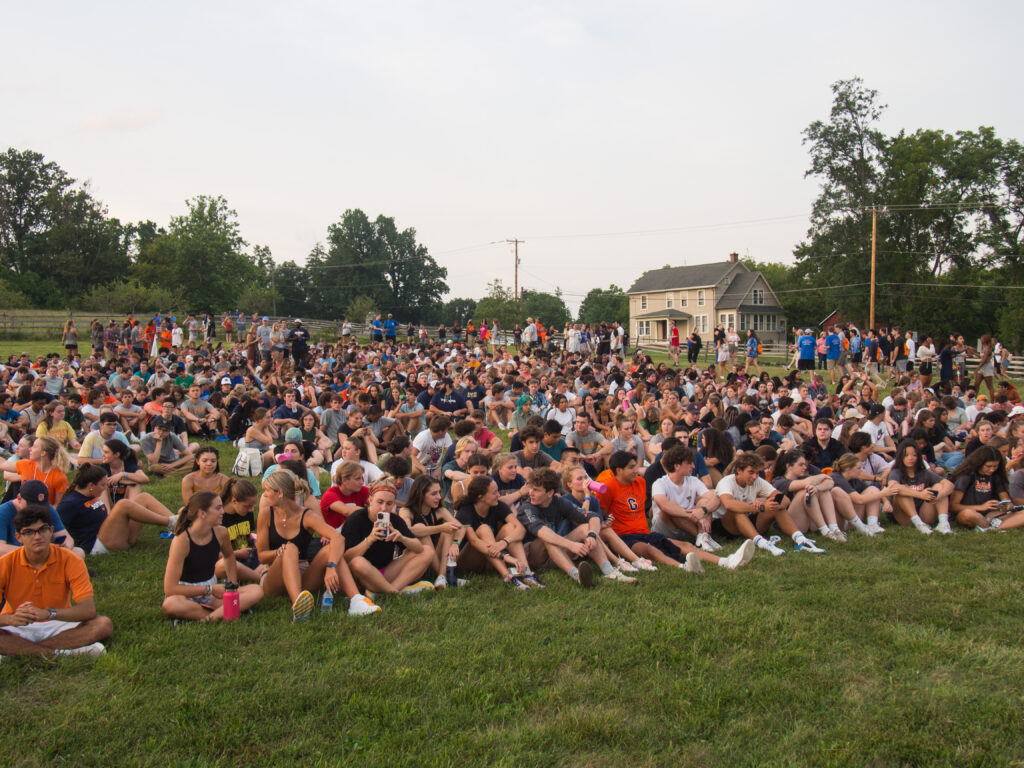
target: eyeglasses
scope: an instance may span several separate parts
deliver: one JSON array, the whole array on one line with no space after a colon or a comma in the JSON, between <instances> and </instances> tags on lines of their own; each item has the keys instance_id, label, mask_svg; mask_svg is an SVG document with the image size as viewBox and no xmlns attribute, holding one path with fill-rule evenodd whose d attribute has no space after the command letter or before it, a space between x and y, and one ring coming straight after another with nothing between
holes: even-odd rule
<instances>
[{"instance_id":1,"label":"eyeglasses","mask_svg":"<svg viewBox=\"0 0 1024 768\"><path fill-rule=\"evenodd\" d=\"M52 531L52 525L44 525L37 528L29 528L23 529L18 533L21 537L26 539L35 537L36 536L43 536Z\"/></svg>"}]
</instances>

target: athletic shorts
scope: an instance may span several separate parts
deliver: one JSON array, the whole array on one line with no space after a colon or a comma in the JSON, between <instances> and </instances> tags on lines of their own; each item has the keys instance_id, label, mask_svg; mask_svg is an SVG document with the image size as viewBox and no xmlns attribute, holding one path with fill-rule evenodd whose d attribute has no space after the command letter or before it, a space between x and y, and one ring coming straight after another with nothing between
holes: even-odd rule
<instances>
[{"instance_id":1,"label":"athletic shorts","mask_svg":"<svg viewBox=\"0 0 1024 768\"><path fill-rule=\"evenodd\" d=\"M205 607L213 607L214 595L201 594L188 597L189 600ZM179 581L179 585L192 586L213 586L218 582L215 575L208 579L198 582L189 582Z\"/></svg>"},{"instance_id":2,"label":"athletic shorts","mask_svg":"<svg viewBox=\"0 0 1024 768\"><path fill-rule=\"evenodd\" d=\"M851 359L854 364L860 364L862 361L863 355L862 351L852 354Z\"/></svg>"},{"instance_id":3,"label":"athletic shorts","mask_svg":"<svg viewBox=\"0 0 1024 768\"><path fill-rule=\"evenodd\" d=\"M644 543L654 547L666 555L679 562L684 562L685 558L681 550L666 537L657 533L651 533L647 534L626 534L619 536L626 545L632 549L633 545L637 543Z\"/></svg>"},{"instance_id":4,"label":"athletic shorts","mask_svg":"<svg viewBox=\"0 0 1024 768\"><path fill-rule=\"evenodd\" d=\"M815 360L810 358L798 358L798 370L815 370Z\"/></svg>"},{"instance_id":5,"label":"athletic shorts","mask_svg":"<svg viewBox=\"0 0 1024 768\"><path fill-rule=\"evenodd\" d=\"M79 626L81 622L73 621L49 620L50 621L33 622L23 626L6 626L1 629L30 642L37 643L47 640L63 632Z\"/></svg>"},{"instance_id":6,"label":"athletic shorts","mask_svg":"<svg viewBox=\"0 0 1024 768\"><path fill-rule=\"evenodd\" d=\"M98 537L95 541L93 546L89 553L91 555L101 555L110 554L110 551L105 547Z\"/></svg>"},{"instance_id":7,"label":"athletic shorts","mask_svg":"<svg viewBox=\"0 0 1024 768\"><path fill-rule=\"evenodd\" d=\"M826 366L828 370L834 370L839 362L838 359L826 358Z\"/></svg>"}]
</instances>

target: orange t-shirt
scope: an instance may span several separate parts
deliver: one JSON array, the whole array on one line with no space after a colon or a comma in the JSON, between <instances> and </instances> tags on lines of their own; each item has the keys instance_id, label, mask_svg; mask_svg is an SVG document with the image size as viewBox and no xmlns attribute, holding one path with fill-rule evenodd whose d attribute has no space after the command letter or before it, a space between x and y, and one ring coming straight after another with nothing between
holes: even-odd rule
<instances>
[{"instance_id":1,"label":"orange t-shirt","mask_svg":"<svg viewBox=\"0 0 1024 768\"><path fill-rule=\"evenodd\" d=\"M16 468L22 482L26 482L30 480L39 480L47 486L51 505L56 505L59 498L65 494L69 487L66 475L56 467L52 467L48 472L42 472L35 461L28 459L16 461Z\"/></svg>"},{"instance_id":2,"label":"orange t-shirt","mask_svg":"<svg viewBox=\"0 0 1024 768\"><path fill-rule=\"evenodd\" d=\"M611 529L618 535L632 534L650 534L644 507L647 495L645 479L638 475L630 485L621 484L610 470L605 470L597 477L597 482L602 483L607 487L607 493L597 495L602 509L613 517Z\"/></svg>"},{"instance_id":3,"label":"orange t-shirt","mask_svg":"<svg viewBox=\"0 0 1024 768\"><path fill-rule=\"evenodd\" d=\"M0 597L6 600L2 614L12 614L22 603L31 602L36 608L66 608L71 606L70 597L77 603L93 595L93 590L84 561L67 549L51 544L48 559L38 572L26 559L24 546L0 558Z\"/></svg>"}]
</instances>

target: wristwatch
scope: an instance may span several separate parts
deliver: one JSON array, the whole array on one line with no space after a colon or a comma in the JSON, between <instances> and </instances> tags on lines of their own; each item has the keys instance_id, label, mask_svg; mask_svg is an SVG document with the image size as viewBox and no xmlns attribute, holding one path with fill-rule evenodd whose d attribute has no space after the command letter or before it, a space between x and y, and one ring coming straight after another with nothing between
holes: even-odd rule
<instances>
[{"instance_id":1,"label":"wristwatch","mask_svg":"<svg viewBox=\"0 0 1024 768\"><path fill-rule=\"evenodd\" d=\"M327 568L335 568L337 567L337 563L333 562L328 562L326 565Z\"/></svg>"},{"instance_id":2,"label":"wristwatch","mask_svg":"<svg viewBox=\"0 0 1024 768\"><path fill-rule=\"evenodd\" d=\"M50 607L48 610L48 620L55 620L57 615L57 609Z\"/></svg>"}]
</instances>

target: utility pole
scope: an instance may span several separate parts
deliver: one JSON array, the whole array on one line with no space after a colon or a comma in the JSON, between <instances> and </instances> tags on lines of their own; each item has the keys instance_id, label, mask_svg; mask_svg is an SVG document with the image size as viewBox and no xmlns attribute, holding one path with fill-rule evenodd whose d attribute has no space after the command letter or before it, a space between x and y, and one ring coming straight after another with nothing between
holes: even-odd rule
<instances>
[{"instance_id":1,"label":"utility pole","mask_svg":"<svg viewBox=\"0 0 1024 768\"><path fill-rule=\"evenodd\" d=\"M876 252L877 230L877 208L872 207L872 229L871 252L870 302L869 319L869 328L875 329L875 308L876 286Z\"/></svg>"},{"instance_id":2,"label":"utility pole","mask_svg":"<svg viewBox=\"0 0 1024 768\"><path fill-rule=\"evenodd\" d=\"M518 266L519 262L518 251L518 245L521 243L525 243L525 241L514 238L512 239L507 239L506 242L514 244L514 298L518 303Z\"/></svg>"}]
</instances>

